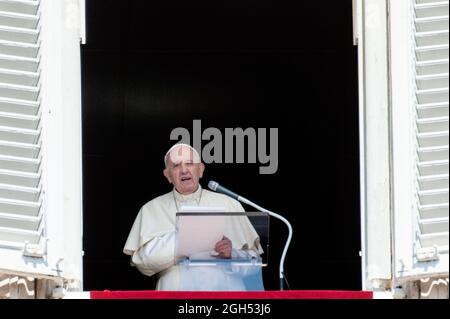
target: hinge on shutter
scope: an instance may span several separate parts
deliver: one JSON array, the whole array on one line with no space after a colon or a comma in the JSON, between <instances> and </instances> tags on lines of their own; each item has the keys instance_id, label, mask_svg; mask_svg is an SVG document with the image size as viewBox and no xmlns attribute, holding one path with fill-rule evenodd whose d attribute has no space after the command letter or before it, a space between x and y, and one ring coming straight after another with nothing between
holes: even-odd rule
<instances>
[{"instance_id":1,"label":"hinge on shutter","mask_svg":"<svg viewBox=\"0 0 450 319\"><path fill-rule=\"evenodd\" d=\"M439 259L439 255L438 251L437 246L435 246L431 247L421 248L417 249L416 254L417 260L420 262L425 262L437 260Z\"/></svg>"},{"instance_id":2,"label":"hinge on shutter","mask_svg":"<svg viewBox=\"0 0 450 319\"><path fill-rule=\"evenodd\" d=\"M23 256L33 257L38 258L42 258L46 255L47 245L47 238L43 238L38 244L31 244L27 242L26 241L22 252Z\"/></svg>"}]
</instances>

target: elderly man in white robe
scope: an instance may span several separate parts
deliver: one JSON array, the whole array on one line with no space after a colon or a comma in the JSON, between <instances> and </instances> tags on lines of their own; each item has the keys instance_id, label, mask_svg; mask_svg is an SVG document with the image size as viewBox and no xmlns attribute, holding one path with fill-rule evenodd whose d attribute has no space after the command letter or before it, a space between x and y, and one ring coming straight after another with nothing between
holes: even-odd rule
<instances>
[{"instance_id":1,"label":"elderly man in white robe","mask_svg":"<svg viewBox=\"0 0 450 319\"><path fill-rule=\"evenodd\" d=\"M189 271L177 264L175 256L175 228L176 214L182 206L223 207L228 212L244 212L242 205L237 201L225 195L212 192L202 188L199 181L203 174L205 167L195 149L186 144L175 144L166 154L164 158L165 166L163 173L169 183L173 184L172 191L156 198L145 204L138 213L127 240L123 252L131 256L131 263L142 273L149 276L158 275L156 290L191 290L214 291L220 290L237 291L247 290L243 281L231 271L224 271L223 267L189 267ZM217 256L225 259L239 256L243 253L257 255L263 252L260 244L258 235L246 216L235 216L227 219L223 239L217 242L214 249Z\"/></svg>"}]
</instances>

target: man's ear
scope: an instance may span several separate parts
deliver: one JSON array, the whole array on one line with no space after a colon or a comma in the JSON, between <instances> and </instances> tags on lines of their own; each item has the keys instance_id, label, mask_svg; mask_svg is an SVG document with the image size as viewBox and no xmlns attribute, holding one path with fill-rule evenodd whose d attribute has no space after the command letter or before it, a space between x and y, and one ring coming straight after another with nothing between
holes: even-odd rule
<instances>
[{"instance_id":1,"label":"man's ear","mask_svg":"<svg viewBox=\"0 0 450 319\"><path fill-rule=\"evenodd\" d=\"M166 167L163 171L163 175L165 176L169 183L172 183L172 180L171 179L167 168Z\"/></svg>"},{"instance_id":2,"label":"man's ear","mask_svg":"<svg viewBox=\"0 0 450 319\"><path fill-rule=\"evenodd\" d=\"M205 165L202 163L200 163L199 166L199 177L201 178L203 177L203 173L205 169Z\"/></svg>"}]
</instances>

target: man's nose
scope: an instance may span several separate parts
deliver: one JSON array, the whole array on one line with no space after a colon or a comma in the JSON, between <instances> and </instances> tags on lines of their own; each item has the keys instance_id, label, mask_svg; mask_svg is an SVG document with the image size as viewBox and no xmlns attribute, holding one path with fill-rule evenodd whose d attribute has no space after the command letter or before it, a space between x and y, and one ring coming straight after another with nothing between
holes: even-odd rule
<instances>
[{"instance_id":1,"label":"man's nose","mask_svg":"<svg viewBox=\"0 0 450 319\"><path fill-rule=\"evenodd\" d=\"M181 171L182 173L186 173L188 172L188 168L186 164L185 163L181 163Z\"/></svg>"}]
</instances>

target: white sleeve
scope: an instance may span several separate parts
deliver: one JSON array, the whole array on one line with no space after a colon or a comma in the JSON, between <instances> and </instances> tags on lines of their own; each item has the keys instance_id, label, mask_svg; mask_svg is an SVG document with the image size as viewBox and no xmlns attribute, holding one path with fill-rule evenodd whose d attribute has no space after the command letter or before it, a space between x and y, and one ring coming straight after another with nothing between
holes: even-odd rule
<instances>
[{"instance_id":1,"label":"white sleeve","mask_svg":"<svg viewBox=\"0 0 450 319\"><path fill-rule=\"evenodd\" d=\"M156 237L135 252L132 258L132 262L140 272L146 275L151 276L163 270L168 268L174 264L175 235L175 231L161 236Z\"/></svg>"}]
</instances>

